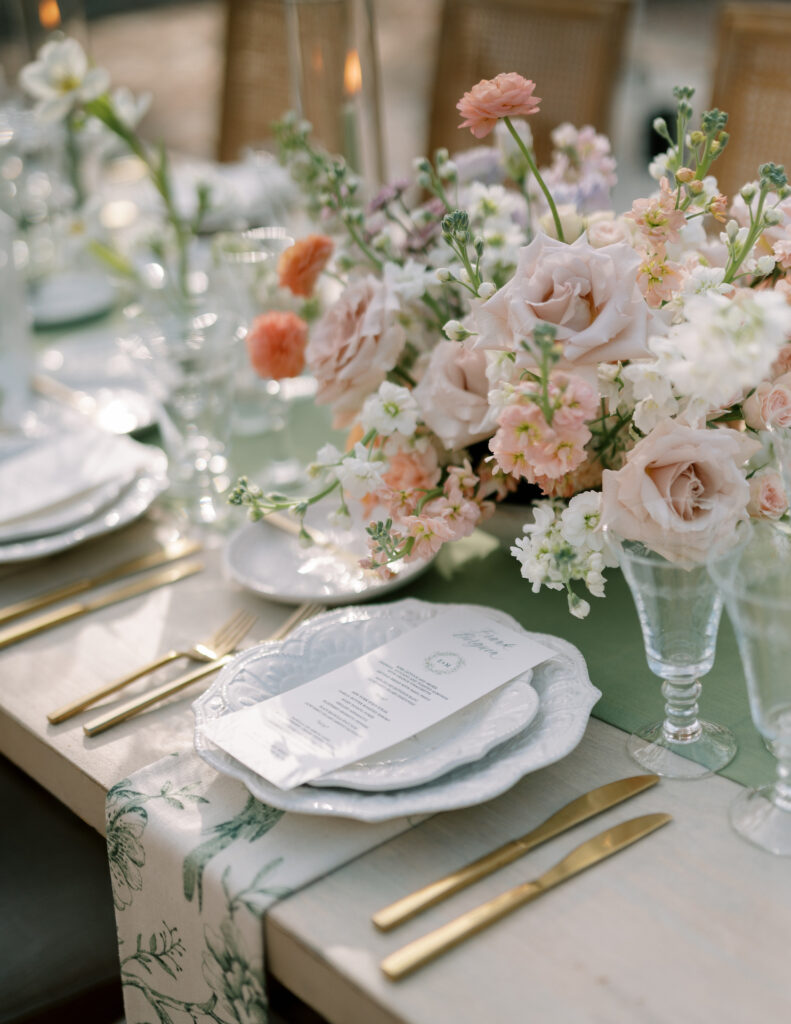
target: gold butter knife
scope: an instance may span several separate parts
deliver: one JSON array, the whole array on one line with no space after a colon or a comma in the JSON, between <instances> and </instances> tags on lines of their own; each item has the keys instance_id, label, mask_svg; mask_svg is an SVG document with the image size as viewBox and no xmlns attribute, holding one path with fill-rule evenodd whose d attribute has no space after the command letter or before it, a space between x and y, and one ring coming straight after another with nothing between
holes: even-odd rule
<instances>
[{"instance_id":1,"label":"gold butter knife","mask_svg":"<svg viewBox=\"0 0 791 1024\"><path fill-rule=\"evenodd\" d=\"M463 914L432 932L412 942L385 958L380 965L386 976L392 980L400 979L481 930L563 882L648 835L671 821L671 815L664 813L655 813L631 819L607 830L580 845L558 863L536 879L515 887Z\"/></svg>"},{"instance_id":2,"label":"gold butter knife","mask_svg":"<svg viewBox=\"0 0 791 1024\"><path fill-rule=\"evenodd\" d=\"M104 584L150 569L172 562L196 553L202 547L199 542L187 539L181 539L148 554L116 565L102 572L76 581L0 609L0 624L8 622Z\"/></svg>"},{"instance_id":3,"label":"gold butter knife","mask_svg":"<svg viewBox=\"0 0 791 1024\"><path fill-rule=\"evenodd\" d=\"M658 775L647 774L622 779L597 788L567 804L532 831L507 843L456 871L402 898L374 914L373 922L381 931L388 931L424 910L519 858L539 845L575 826L655 785L660 780Z\"/></svg>"},{"instance_id":4,"label":"gold butter knife","mask_svg":"<svg viewBox=\"0 0 791 1024\"><path fill-rule=\"evenodd\" d=\"M51 612L47 612L28 620L23 624L0 631L0 649L37 634L47 629L112 604L123 601L195 574L203 569L203 562L191 561L179 565L159 570L131 583L113 589L93 599L73 602Z\"/></svg>"}]
</instances>

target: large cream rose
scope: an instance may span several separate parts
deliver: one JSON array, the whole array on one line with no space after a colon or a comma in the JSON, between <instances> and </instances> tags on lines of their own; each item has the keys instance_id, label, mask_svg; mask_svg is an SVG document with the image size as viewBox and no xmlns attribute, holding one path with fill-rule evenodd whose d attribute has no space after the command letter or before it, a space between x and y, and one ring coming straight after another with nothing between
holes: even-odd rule
<instances>
[{"instance_id":1,"label":"large cream rose","mask_svg":"<svg viewBox=\"0 0 791 1024\"><path fill-rule=\"evenodd\" d=\"M602 483L602 520L617 537L640 542L671 561L702 563L713 545L730 534L740 520L746 519L750 488L740 467L761 445L734 430L694 428L666 419L628 453L624 466L618 472L605 470Z\"/></svg>"},{"instance_id":2,"label":"large cream rose","mask_svg":"<svg viewBox=\"0 0 791 1024\"><path fill-rule=\"evenodd\" d=\"M317 402L330 405L333 410L334 427L347 427L358 414L366 397L378 388L390 370L396 365L406 340L406 331L396 318L399 307L397 296L386 284L370 275L351 284L326 312L314 329L306 353L307 365L318 380Z\"/></svg>"},{"instance_id":3,"label":"large cream rose","mask_svg":"<svg viewBox=\"0 0 791 1024\"><path fill-rule=\"evenodd\" d=\"M566 360L574 365L640 358L647 355L646 340L647 328L652 316L636 283L641 258L628 244L618 243L596 249L582 236L569 245L539 234L529 245L521 249L513 278L491 298L474 311L474 321L479 334L476 344L478 348L522 351L522 340L530 341L535 327L543 322L555 326Z\"/></svg>"},{"instance_id":4,"label":"large cream rose","mask_svg":"<svg viewBox=\"0 0 791 1024\"><path fill-rule=\"evenodd\" d=\"M456 449L491 436L496 428L496 409L489 406L488 399L489 384L486 375L486 354L471 345L472 338L462 343L447 341L439 342L433 350L426 370L414 394L420 408L421 417L448 448Z\"/></svg>"}]
</instances>

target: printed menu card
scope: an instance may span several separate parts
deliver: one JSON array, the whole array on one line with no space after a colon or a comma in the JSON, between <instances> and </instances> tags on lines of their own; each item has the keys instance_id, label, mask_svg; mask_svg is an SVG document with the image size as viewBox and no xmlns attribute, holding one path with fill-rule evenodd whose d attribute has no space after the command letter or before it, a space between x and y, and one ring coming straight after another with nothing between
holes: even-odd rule
<instances>
[{"instance_id":1,"label":"printed menu card","mask_svg":"<svg viewBox=\"0 0 791 1024\"><path fill-rule=\"evenodd\" d=\"M554 655L552 650L474 610L456 610L439 615L349 663L286 692L208 723L203 734L234 758L280 788L288 790L393 745L425 729Z\"/></svg>"}]
</instances>

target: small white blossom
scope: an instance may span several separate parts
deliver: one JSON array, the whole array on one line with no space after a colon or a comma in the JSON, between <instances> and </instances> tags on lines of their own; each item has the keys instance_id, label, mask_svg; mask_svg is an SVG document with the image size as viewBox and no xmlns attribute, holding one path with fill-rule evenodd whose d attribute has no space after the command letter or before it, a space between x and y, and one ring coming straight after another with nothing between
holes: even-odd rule
<instances>
[{"instance_id":1,"label":"small white blossom","mask_svg":"<svg viewBox=\"0 0 791 1024\"><path fill-rule=\"evenodd\" d=\"M411 391L404 387L385 381L380 386L378 392L366 398L361 415L361 423L364 433L374 430L380 435L389 436L395 433L410 435L415 431L419 416L418 404Z\"/></svg>"},{"instance_id":2,"label":"small white blossom","mask_svg":"<svg viewBox=\"0 0 791 1024\"><path fill-rule=\"evenodd\" d=\"M590 610L588 602L575 593L570 584L575 581L583 581L593 596L604 596L603 568L617 564L608 549L601 526L601 495L593 492L585 492L574 497L566 509L561 503L549 500L537 502L534 506L534 522L523 527L524 537L515 540L510 552L521 563L521 575L531 582L534 594L543 586L553 589L567 591L569 611L577 617L584 618Z\"/></svg>"},{"instance_id":3,"label":"small white blossom","mask_svg":"<svg viewBox=\"0 0 791 1024\"><path fill-rule=\"evenodd\" d=\"M332 525L341 529L347 528L351 523L351 516L348 507L344 504L339 507L328 514L328 522Z\"/></svg>"},{"instance_id":4,"label":"small white blossom","mask_svg":"<svg viewBox=\"0 0 791 1024\"><path fill-rule=\"evenodd\" d=\"M494 283L485 281L478 287L478 297L484 300L487 300L493 296L497 290Z\"/></svg>"},{"instance_id":5,"label":"small white blossom","mask_svg":"<svg viewBox=\"0 0 791 1024\"><path fill-rule=\"evenodd\" d=\"M79 103L95 99L108 89L110 80L107 72L100 68L90 68L86 54L78 41L71 38L47 41L40 49L35 60L22 68L19 79L22 89L37 101L35 111L42 120L52 122L64 119Z\"/></svg>"},{"instance_id":6,"label":"small white blossom","mask_svg":"<svg viewBox=\"0 0 791 1024\"><path fill-rule=\"evenodd\" d=\"M382 474L386 467L385 463L379 460L373 461L369 458L369 452L362 444L357 443L354 448L354 454L346 457L337 468L336 473L343 489L353 498L360 499L373 492L377 491L382 485Z\"/></svg>"},{"instance_id":7,"label":"small white blossom","mask_svg":"<svg viewBox=\"0 0 791 1024\"><path fill-rule=\"evenodd\" d=\"M335 465L343 458L342 453L334 445L327 443L320 448L316 453L315 464L324 467Z\"/></svg>"}]
</instances>

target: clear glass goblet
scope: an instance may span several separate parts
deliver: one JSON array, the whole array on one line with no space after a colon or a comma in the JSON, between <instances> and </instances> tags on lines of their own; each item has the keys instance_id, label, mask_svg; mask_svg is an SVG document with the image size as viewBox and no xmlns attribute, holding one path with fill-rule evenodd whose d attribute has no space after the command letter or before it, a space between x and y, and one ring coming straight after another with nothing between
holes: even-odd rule
<instances>
[{"instance_id":1,"label":"clear glass goblet","mask_svg":"<svg viewBox=\"0 0 791 1024\"><path fill-rule=\"evenodd\" d=\"M735 755L737 747L735 736L725 727L699 718L698 700L702 689L700 679L713 667L722 600L704 565L686 566L669 561L639 542L624 541L619 544L619 560L637 609L649 669L662 679L662 691L665 701L665 718L638 730L627 741L628 752L640 765L659 775L681 779L702 778L724 767Z\"/></svg>"},{"instance_id":2,"label":"clear glass goblet","mask_svg":"<svg viewBox=\"0 0 791 1024\"><path fill-rule=\"evenodd\" d=\"M278 287L277 266L279 254L295 242L285 228L273 226L254 228L240 232L221 232L212 241L213 270L212 281L214 291L231 311L237 314L247 333L256 316L273 307L273 299ZM260 440L259 451L266 451L266 464L256 476L256 482L265 489L279 489L296 483L303 471L302 462L289 452L286 431L288 420L288 408L280 381L260 378L248 359L241 362L237 371L236 392L233 413L233 433L239 437L254 437Z\"/></svg>"},{"instance_id":3,"label":"clear glass goblet","mask_svg":"<svg viewBox=\"0 0 791 1024\"><path fill-rule=\"evenodd\" d=\"M775 854L791 856L791 625L791 537L770 523L751 522L740 545L723 555L715 556L709 563L710 572L721 591L736 635L746 680L752 718L766 745L777 761L776 780L756 789L745 789L737 797L730 810L730 820L735 830L749 841Z\"/></svg>"},{"instance_id":4,"label":"clear glass goblet","mask_svg":"<svg viewBox=\"0 0 791 1024\"><path fill-rule=\"evenodd\" d=\"M236 317L204 296L182 297L170 304L150 302L146 308L129 307L129 328L119 340L122 349L136 360L151 397L157 404L159 429L169 465L169 502L193 524L218 524L227 517L229 510L225 496L232 483L229 454L236 371L241 354L242 334Z\"/></svg>"}]
</instances>

